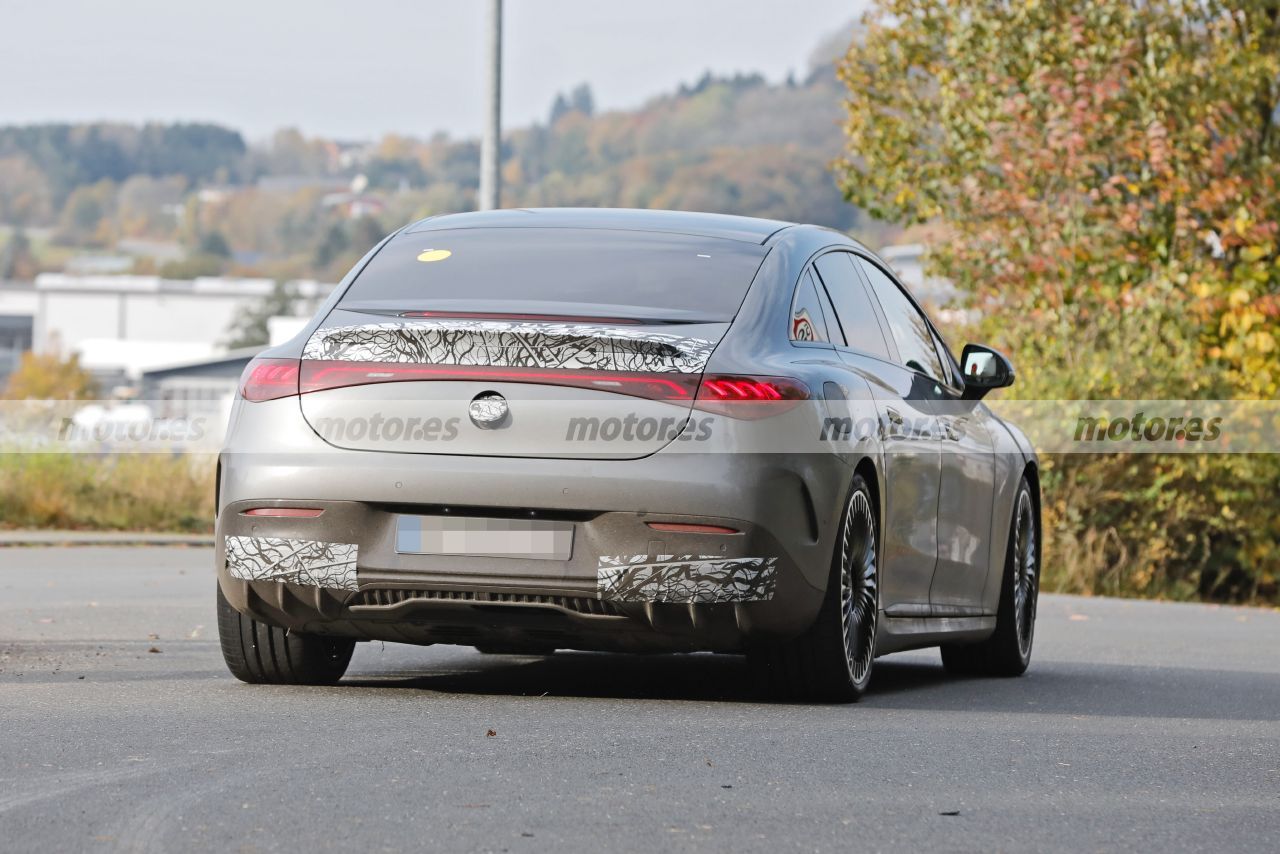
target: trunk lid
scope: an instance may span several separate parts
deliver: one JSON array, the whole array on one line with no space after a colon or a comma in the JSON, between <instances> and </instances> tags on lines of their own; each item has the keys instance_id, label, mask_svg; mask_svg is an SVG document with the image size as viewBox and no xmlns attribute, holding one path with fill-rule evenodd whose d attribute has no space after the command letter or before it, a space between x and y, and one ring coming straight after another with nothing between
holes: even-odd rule
<instances>
[{"instance_id":1,"label":"trunk lid","mask_svg":"<svg viewBox=\"0 0 1280 854\"><path fill-rule=\"evenodd\" d=\"M634 459L652 454L677 438L687 425L702 372L729 323L659 323L579 316L548 320L527 315L403 316L338 309L306 342L301 369L301 412L317 434L334 446L362 451L489 456Z\"/></svg>"}]
</instances>

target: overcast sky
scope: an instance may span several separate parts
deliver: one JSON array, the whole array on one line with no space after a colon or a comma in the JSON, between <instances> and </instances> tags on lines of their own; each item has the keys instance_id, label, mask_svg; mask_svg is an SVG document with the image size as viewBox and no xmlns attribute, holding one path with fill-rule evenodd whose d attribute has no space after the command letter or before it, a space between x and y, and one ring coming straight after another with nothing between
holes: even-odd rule
<instances>
[{"instance_id":1,"label":"overcast sky","mask_svg":"<svg viewBox=\"0 0 1280 854\"><path fill-rule=\"evenodd\" d=\"M263 139L282 125L342 138L373 138L390 131L426 136L438 130L466 136L479 133L483 79L483 29L486 3L476 0L122 0L0 0L0 124L58 120L210 120L240 128L252 139ZM506 0L504 123L510 127L545 118L555 93L589 81L599 108L633 107L704 72L762 71L772 81L806 71L811 50L825 36L856 17L864 0Z\"/></svg>"}]
</instances>

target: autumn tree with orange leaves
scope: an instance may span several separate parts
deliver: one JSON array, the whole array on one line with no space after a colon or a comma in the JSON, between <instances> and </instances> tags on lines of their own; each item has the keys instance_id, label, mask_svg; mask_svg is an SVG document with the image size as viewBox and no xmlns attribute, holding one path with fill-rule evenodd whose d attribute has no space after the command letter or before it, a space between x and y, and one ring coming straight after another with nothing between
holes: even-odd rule
<instances>
[{"instance_id":1,"label":"autumn tree with orange leaves","mask_svg":"<svg viewBox=\"0 0 1280 854\"><path fill-rule=\"evenodd\" d=\"M847 93L846 150L836 169L846 197L879 218L902 223L933 223L941 237L931 248L931 264L960 287L982 313L980 336L1015 353L1021 376L1012 393L1039 399L1276 398L1280 392L1280 12L1278 0L1179 0L1066 2L958 0L880 0L867 15L865 29L838 68ZM1047 585L1071 590L1276 600L1280 561L1273 497L1280 484L1276 457L1077 456L1046 461Z\"/></svg>"}]
</instances>

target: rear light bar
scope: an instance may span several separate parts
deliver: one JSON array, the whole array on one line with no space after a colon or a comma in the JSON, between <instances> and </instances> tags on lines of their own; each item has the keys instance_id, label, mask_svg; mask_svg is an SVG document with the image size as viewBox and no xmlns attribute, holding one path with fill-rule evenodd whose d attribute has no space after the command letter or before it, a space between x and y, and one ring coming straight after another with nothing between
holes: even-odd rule
<instances>
[{"instance_id":1,"label":"rear light bar","mask_svg":"<svg viewBox=\"0 0 1280 854\"><path fill-rule=\"evenodd\" d=\"M733 535L742 533L737 529L724 526L701 524L665 522L647 522L646 525L653 530L665 532Z\"/></svg>"},{"instance_id":2,"label":"rear light bar","mask_svg":"<svg viewBox=\"0 0 1280 854\"><path fill-rule=\"evenodd\" d=\"M459 366L307 360L301 364L300 393L390 382L417 381L479 381L499 383L526 383L591 389L658 400L689 401L693 400L699 377L694 374L491 367L487 366Z\"/></svg>"},{"instance_id":3,"label":"rear light bar","mask_svg":"<svg viewBox=\"0 0 1280 854\"><path fill-rule=\"evenodd\" d=\"M324 509L311 508L269 507L267 508L255 508L244 511L241 515L265 517L300 518L315 518L320 516L324 513Z\"/></svg>"},{"instance_id":4,"label":"rear light bar","mask_svg":"<svg viewBox=\"0 0 1280 854\"><path fill-rule=\"evenodd\" d=\"M393 382L420 381L480 381L498 383L525 383L597 390L655 400L693 402L697 409L744 419L756 419L776 415L794 408L810 397L809 389L799 380L785 377L717 375L665 372L634 372L408 364L265 358L256 358L247 365L241 379L241 396L248 401L268 401L312 392Z\"/></svg>"}]
</instances>

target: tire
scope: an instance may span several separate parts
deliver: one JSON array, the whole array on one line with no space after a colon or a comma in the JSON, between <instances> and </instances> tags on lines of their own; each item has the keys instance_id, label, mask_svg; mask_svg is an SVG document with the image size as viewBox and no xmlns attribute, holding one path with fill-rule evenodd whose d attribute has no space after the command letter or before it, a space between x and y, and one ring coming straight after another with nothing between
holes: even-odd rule
<instances>
[{"instance_id":1,"label":"tire","mask_svg":"<svg viewBox=\"0 0 1280 854\"><path fill-rule=\"evenodd\" d=\"M339 681L346 671L355 646L355 640L300 634L263 623L237 612L227 601L219 584L217 592L217 611L220 642L225 663L232 674L241 681L253 684L308 685L332 685Z\"/></svg>"},{"instance_id":2,"label":"tire","mask_svg":"<svg viewBox=\"0 0 1280 854\"><path fill-rule=\"evenodd\" d=\"M995 631L988 639L979 643L943 645L940 649L944 666L949 672L964 675L1007 677L1019 676L1027 670L1031 659L1040 575L1040 555L1035 504L1030 486L1024 476L1015 497L1013 518L1007 550Z\"/></svg>"},{"instance_id":3,"label":"tire","mask_svg":"<svg viewBox=\"0 0 1280 854\"><path fill-rule=\"evenodd\" d=\"M749 651L749 665L758 681L770 697L834 702L857 702L863 695L869 682L874 659L879 602L879 569L877 545L877 518L869 487L860 474L855 476L841 521L840 536L835 547L827 590L816 622L800 637Z\"/></svg>"}]
</instances>

